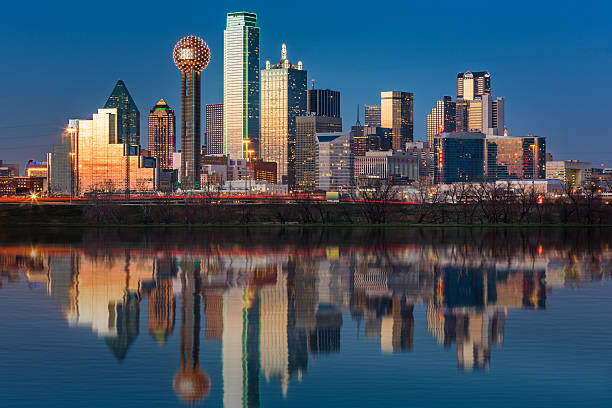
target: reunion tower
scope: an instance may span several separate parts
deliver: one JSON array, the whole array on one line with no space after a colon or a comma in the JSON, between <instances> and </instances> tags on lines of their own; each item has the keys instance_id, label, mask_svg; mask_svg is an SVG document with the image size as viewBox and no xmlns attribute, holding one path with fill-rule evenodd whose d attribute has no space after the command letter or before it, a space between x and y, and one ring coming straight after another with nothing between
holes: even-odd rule
<instances>
[{"instance_id":1,"label":"reunion tower","mask_svg":"<svg viewBox=\"0 0 612 408\"><path fill-rule=\"evenodd\" d=\"M181 71L181 166L179 178L180 182L193 188L199 185L200 179L201 111L201 71L205 69L210 59L210 51L206 42L197 36L189 35L178 41L173 50L173 59L175 64Z\"/></svg>"}]
</instances>

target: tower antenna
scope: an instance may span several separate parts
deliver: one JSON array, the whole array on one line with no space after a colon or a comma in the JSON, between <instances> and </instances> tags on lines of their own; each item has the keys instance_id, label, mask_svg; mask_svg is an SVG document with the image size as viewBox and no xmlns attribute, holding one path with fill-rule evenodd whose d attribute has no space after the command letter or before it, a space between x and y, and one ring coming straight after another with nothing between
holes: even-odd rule
<instances>
[{"instance_id":1,"label":"tower antenna","mask_svg":"<svg viewBox=\"0 0 612 408\"><path fill-rule=\"evenodd\" d=\"M315 87L315 79L313 79L315 78L311 79L312 89L316 88Z\"/></svg>"},{"instance_id":2,"label":"tower antenna","mask_svg":"<svg viewBox=\"0 0 612 408\"><path fill-rule=\"evenodd\" d=\"M361 126L360 119L359 104L357 104L357 117L356 126Z\"/></svg>"}]
</instances>

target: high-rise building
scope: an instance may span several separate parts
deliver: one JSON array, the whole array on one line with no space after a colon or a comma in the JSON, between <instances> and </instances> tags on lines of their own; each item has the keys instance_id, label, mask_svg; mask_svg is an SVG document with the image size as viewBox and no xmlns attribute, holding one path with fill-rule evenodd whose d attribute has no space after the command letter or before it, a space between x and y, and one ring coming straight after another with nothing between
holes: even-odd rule
<instances>
[{"instance_id":1,"label":"high-rise building","mask_svg":"<svg viewBox=\"0 0 612 408\"><path fill-rule=\"evenodd\" d=\"M217 154L223 154L223 103L216 104L206 104L206 155Z\"/></svg>"},{"instance_id":2,"label":"high-rise building","mask_svg":"<svg viewBox=\"0 0 612 408\"><path fill-rule=\"evenodd\" d=\"M404 150L406 142L413 142L413 102L414 100L413 93L396 91L386 91L381 93L381 126L392 129L393 150Z\"/></svg>"},{"instance_id":3,"label":"high-rise building","mask_svg":"<svg viewBox=\"0 0 612 408\"><path fill-rule=\"evenodd\" d=\"M345 133L317 133L316 160L317 173L316 174L316 189L324 191L329 191L349 193L352 191L354 183L354 159L351 132Z\"/></svg>"},{"instance_id":4,"label":"high-rise building","mask_svg":"<svg viewBox=\"0 0 612 408\"><path fill-rule=\"evenodd\" d=\"M72 176L73 163L72 162L72 134L77 131L78 121L70 120L68 128L61 136L61 144L51 146L51 151L47 154L48 172L48 184L49 194L54 194L67 195L71 194L73 185Z\"/></svg>"},{"instance_id":5,"label":"high-rise building","mask_svg":"<svg viewBox=\"0 0 612 408\"><path fill-rule=\"evenodd\" d=\"M200 181L201 133L201 71L205 69L210 59L210 51L205 41L198 37L191 35L185 37L178 41L173 50L173 58L174 62L181 72L181 173L179 177L181 183L185 184L190 188L198 187Z\"/></svg>"},{"instance_id":6,"label":"high-rise building","mask_svg":"<svg viewBox=\"0 0 612 408\"><path fill-rule=\"evenodd\" d=\"M448 132L454 132L456 129L456 103L452 101L452 97L448 96L444 96L443 99L436 102L436 107L433 108L431 113L427 115L427 140L428 146L433 146L433 138L441 133Z\"/></svg>"},{"instance_id":7,"label":"high-rise building","mask_svg":"<svg viewBox=\"0 0 612 408\"><path fill-rule=\"evenodd\" d=\"M319 89L310 89L308 91L307 112L312 115L333 117L340 118L340 92L326 89L325 90Z\"/></svg>"},{"instance_id":8,"label":"high-rise building","mask_svg":"<svg viewBox=\"0 0 612 408\"><path fill-rule=\"evenodd\" d=\"M504 134L504 103L505 101L503 97L499 97L494 100L490 95L483 95L467 102L467 127L468 131L473 132L481 132L490 135L498 135L500 136Z\"/></svg>"},{"instance_id":9,"label":"high-rise building","mask_svg":"<svg viewBox=\"0 0 612 408\"><path fill-rule=\"evenodd\" d=\"M125 84L122 80L119 79L103 108L114 108L118 109L122 131L122 136L125 140L121 139L117 143L126 143L130 145L140 145L140 113Z\"/></svg>"},{"instance_id":10,"label":"high-rise building","mask_svg":"<svg viewBox=\"0 0 612 408\"><path fill-rule=\"evenodd\" d=\"M485 135L481 133L476 133L457 132L453 133L444 133L434 138L433 150L434 150L434 183L476 182L484 181L486 177L485 169L486 165L485 146Z\"/></svg>"},{"instance_id":11,"label":"high-rise building","mask_svg":"<svg viewBox=\"0 0 612 408\"><path fill-rule=\"evenodd\" d=\"M342 118L318 116L301 116L296 118L296 149L295 178L296 190L301 191L312 191L316 189L316 148L317 144L316 133L342 132Z\"/></svg>"},{"instance_id":12,"label":"high-rise building","mask_svg":"<svg viewBox=\"0 0 612 408\"><path fill-rule=\"evenodd\" d=\"M381 109L380 105L364 105L364 117L365 115L364 124L366 126L376 126L381 127Z\"/></svg>"},{"instance_id":13,"label":"high-rise building","mask_svg":"<svg viewBox=\"0 0 612 408\"><path fill-rule=\"evenodd\" d=\"M224 153L238 159L248 157L247 150L252 150L253 157L260 157L260 143L259 139L260 123L260 30L257 24L257 14L247 12L233 12L227 14L227 24L224 34L224 96L223 121Z\"/></svg>"},{"instance_id":14,"label":"high-rise building","mask_svg":"<svg viewBox=\"0 0 612 408\"><path fill-rule=\"evenodd\" d=\"M148 121L149 149L151 156L157 159L158 167L162 170L171 170L173 167L172 158L173 160L173 154L176 150L176 131L175 116L174 112L162 98L150 111Z\"/></svg>"},{"instance_id":15,"label":"high-rise building","mask_svg":"<svg viewBox=\"0 0 612 408\"><path fill-rule=\"evenodd\" d=\"M523 137L499 136L487 136L486 142L487 154L487 179L492 180L535 179L542 179L546 178L546 141L544 137L527 136Z\"/></svg>"},{"instance_id":16,"label":"high-rise building","mask_svg":"<svg viewBox=\"0 0 612 408\"><path fill-rule=\"evenodd\" d=\"M287 59L286 47L283 43L280 63L272 65L267 60L266 68L261 75L261 130L260 134L261 150L261 156L264 160L278 163L278 178L280 183L293 186L295 182L295 151L296 129L296 117L305 115L307 106L307 71L303 70L301 61L296 65L292 65Z\"/></svg>"},{"instance_id":17,"label":"high-rise building","mask_svg":"<svg viewBox=\"0 0 612 408\"><path fill-rule=\"evenodd\" d=\"M465 71L467 72L457 74L457 99L463 99L469 101L483 95L491 95L491 77L488 71L482 72L477 72Z\"/></svg>"},{"instance_id":18,"label":"high-rise building","mask_svg":"<svg viewBox=\"0 0 612 408\"><path fill-rule=\"evenodd\" d=\"M157 171L155 159L139 156L139 146L128 146L117 141L122 140L122 131L120 115L115 107L111 109L98 109L91 120L79 120L75 137L76 141L75 164L76 193L81 194L92 192L114 192L130 190L135 191L148 191L155 190L157 186Z\"/></svg>"}]
</instances>

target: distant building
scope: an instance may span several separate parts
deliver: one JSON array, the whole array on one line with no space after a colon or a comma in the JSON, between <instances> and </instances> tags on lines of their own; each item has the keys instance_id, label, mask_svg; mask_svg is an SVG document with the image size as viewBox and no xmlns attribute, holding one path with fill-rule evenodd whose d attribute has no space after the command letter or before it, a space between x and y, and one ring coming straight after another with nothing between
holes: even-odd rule
<instances>
[{"instance_id":1,"label":"distant building","mask_svg":"<svg viewBox=\"0 0 612 408\"><path fill-rule=\"evenodd\" d=\"M43 178L43 192L48 192L48 163L39 161L29 160L26 165L25 172L25 177L36 178Z\"/></svg>"},{"instance_id":2,"label":"distant building","mask_svg":"<svg viewBox=\"0 0 612 408\"><path fill-rule=\"evenodd\" d=\"M390 151L369 151L363 156L355 157L355 179L359 179L360 176L373 177L384 179L390 178L410 180L411 181L417 180L419 176L419 167L418 157L411 153L407 152L396 152Z\"/></svg>"},{"instance_id":3,"label":"distant building","mask_svg":"<svg viewBox=\"0 0 612 408\"><path fill-rule=\"evenodd\" d=\"M151 156L157 159L158 167L162 170L171 170L173 167L173 154L176 149L176 122L174 112L162 98L151 110L148 119L149 151Z\"/></svg>"},{"instance_id":4,"label":"distant building","mask_svg":"<svg viewBox=\"0 0 612 408\"><path fill-rule=\"evenodd\" d=\"M354 150L355 156L364 156L367 151L384 151L392 149L392 130L389 128L385 128L378 126L353 126L352 131Z\"/></svg>"},{"instance_id":5,"label":"distant building","mask_svg":"<svg viewBox=\"0 0 612 408\"><path fill-rule=\"evenodd\" d=\"M316 133L342 132L342 119L333 117L311 116L302 116L296 118L296 153L295 176L295 188L299 191L311 191L316 189L316 148L317 144Z\"/></svg>"},{"instance_id":6,"label":"distant building","mask_svg":"<svg viewBox=\"0 0 612 408\"><path fill-rule=\"evenodd\" d=\"M303 70L301 61L296 65L291 64L287 58L286 47L283 43L280 62L271 66L267 60L266 69L261 72L261 129L260 133L261 149L261 158L267 161L277 162L278 168L278 182L284 184L294 185L296 128L296 117L305 115L307 106L307 71Z\"/></svg>"},{"instance_id":7,"label":"distant building","mask_svg":"<svg viewBox=\"0 0 612 408\"><path fill-rule=\"evenodd\" d=\"M433 160L433 146L429 147L426 143L422 142L413 142L411 143L407 143L406 147L406 151L411 153L417 158L418 162L418 169L419 179L433 180L433 173L434 169Z\"/></svg>"},{"instance_id":8,"label":"distant building","mask_svg":"<svg viewBox=\"0 0 612 408\"><path fill-rule=\"evenodd\" d=\"M485 135L481 133L475 133L457 132L455 133L444 133L434 138L434 183L476 182L485 181L486 176L485 169Z\"/></svg>"},{"instance_id":9,"label":"distant building","mask_svg":"<svg viewBox=\"0 0 612 408\"><path fill-rule=\"evenodd\" d=\"M560 180L571 186L581 186L590 181L592 174L592 162L583 162L576 160L568 160L566 161L552 161L546 162L546 179L553 179Z\"/></svg>"},{"instance_id":10,"label":"distant building","mask_svg":"<svg viewBox=\"0 0 612 408\"><path fill-rule=\"evenodd\" d=\"M309 89L307 95L307 112L311 115L332 117L339 118L340 116L340 92L327 89Z\"/></svg>"},{"instance_id":11,"label":"distant building","mask_svg":"<svg viewBox=\"0 0 612 408\"><path fill-rule=\"evenodd\" d=\"M436 102L436 107L433 108L431 113L427 115L427 142L429 146L433 146L433 138L437 136L441 133L450 132L454 132L456 129L456 104L450 96L444 96L442 100Z\"/></svg>"},{"instance_id":12,"label":"distant building","mask_svg":"<svg viewBox=\"0 0 612 408\"><path fill-rule=\"evenodd\" d=\"M103 108L116 108L118 111L118 120L122 129L121 138L117 140L117 143L127 143L131 145L140 145L140 113L125 84L122 80L118 80L112 92Z\"/></svg>"},{"instance_id":13,"label":"distant building","mask_svg":"<svg viewBox=\"0 0 612 408\"><path fill-rule=\"evenodd\" d=\"M381 123L382 127L388 128L392 129L393 150L404 150L406 142L413 142L413 106L414 100L413 93L396 91L381 92Z\"/></svg>"},{"instance_id":14,"label":"distant building","mask_svg":"<svg viewBox=\"0 0 612 408\"><path fill-rule=\"evenodd\" d=\"M316 181L316 186L318 190L327 191L335 191L349 193L353 188L354 166L354 159L351 132L346 133L317 133L316 168L317 166Z\"/></svg>"},{"instance_id":15,"label":"distant building","mask_svg":"<svg viewBox=\"0 0 612 408\"><path fill-rule=\"evenodd\" d=\"M6 195L9 196L21 196L33 194L41 195L44 191L45 179L41 177L12 177L10 178L0 178L0 196Z\"/></svg>"},{"instance_id":16,"label":"distant building","mask_svg":"<svg viewBox=\"0 0 612 408\"><path fill-rule=\"evenodd\" d=\"M546 138L530 136L524 137L498 136L488 136L486 139L487 147L487 176L489 180L511 180L534 179L544 179L546 176Z\"/></svg>"},{"instance_id":17,"label":"distant building","mask_svg":"<svg viewBox=\"0 0 612 408\"><path fill-rule=\"evenodd\" d=\"M72 132L76 132L78 124L78 120L70 120L68 127L69 131L64 132L61 136L61 144L51 146L51 150L47 155L48 190L49 194L70 195L72 192L73 181L72 180L72 171L73 167L71 151L72 147Z\"/></svg>"},{"instance_id":18,"label":"distant building","mask_svg":"<svg viewBox=\"0 0 612 408\"><path fill-rule=\"evenodd\" d=\"M380 105L364 105L364 117L365 115L364 124L366 126L370 126L381 127L381 109Z\"/></svg>"},{"instance_id":19,"label":"distant building","mask_svg":"<svg viewBox=\"0 0 612 408\"><path fill-rule=\"evenodd\" d=\"M155 159L139 156L139 146L131 146L127 149L124 144L120 143L122 130L117 109L98 109L91 120L78 120L77 141L75 161L76 176L78 193L82 194L94 191L117 192L129 190L136 191L155 190L157 186L157 169Z\"/></svg>"},{"instance_id":20,"label":"distant building","mask_svg":"<svg viewBox=\"0 0 612 408\"><path fill-rule=\"evenodd\" d=\"M252 157L260 157L260 142L259 138L260 130L260 29L257 24L257 14L248 12L229 12L227 16L227 24L224 33L224 93L223 120L224 154L228 154L233 158L248 158L247 150L252 150Z\"/></svg>"},{"instance_id":21,"label":"distant building","mask_svg":"<svg viewBox=\"0 0 612 408\"><path fill-rule=\"evenodd\" d=\"M277 163L273 162L267 162L259 159L255 159L247 162L248 166L253 172L253 179L261 181L265 181L270 184L277 184Z\"/></svg>"},{"instance_id":22,"label":"distant building","mask_svg":"<svg viewBox=\"0 0 612 408\"><path fill-rule=\"evenodd\" d=\"M493 100L490 95L484 95L468 102L467 107L467 127L469 132L481 132L490 135L495 135L504 136L504 107L505 101L503 97L499 97Z\"/></svg>"},{"instance_id":23,"label":"distant building","mask_svg":"<svg viewBox=\"0 0 612 408\"><path fill-rule=\"evenodd\" d=\"M19 164L13 164L5 163L4 164L2 160L0 160L0 178L13 177L18 177L19 175Z\"/></svg>"},{"instance_id":24,"label":"distant building","mask_svg":"<svg viewBox=\"0 0 612 408\"><path fill-rule=\"evenodd\" d=\"M223 154L223 103L216 104L206 104L206 154L210 155L213 154Z\"/></svg>"},{"instance_id":25,"label":"distant building","mask_svg":"<svg viewBox=\"0 0 612 408\"><path fill-rule=\"evenodd\" d=\"M480 72L475 72L468 71L461 73L461 72L457 74L457 99L462 99L469 101L483 95L491 95L491 76L488 71Z\"/></svg>"}]
</instances>

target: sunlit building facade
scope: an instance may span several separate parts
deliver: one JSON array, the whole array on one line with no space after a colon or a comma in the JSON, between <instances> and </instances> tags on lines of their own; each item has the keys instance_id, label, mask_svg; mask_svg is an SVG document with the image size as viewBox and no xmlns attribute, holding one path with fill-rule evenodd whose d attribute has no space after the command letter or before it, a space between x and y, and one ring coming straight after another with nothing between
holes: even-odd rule
<instances>
[{"instance_id":1,"label":"sunlit building facade","mask_svg":"<svg viewBox=\"0 0 612 408\"><path fill-rule=\"evenodd\" d=\"M316 180L316 189L323 191L330 191L348 193L352 191L354 184L354 165L353 142L350 131L346 133L317 133L316 167L317 167Z\"/></svg>"},{"instance_id":2,"label":"sunlit building facade","mask_svg":"<svg viewBox=\"0 0 612 408\"><path fill-rule=\"evenodd\" d=\"M157 169L155 159L139 156L139 146L132 146L128 148L120 142L122 129L120 116L116 108L108 109L103 108L94 113L92 120L79 120L76 138L75 166L77 185L76 191L80 194L95 192L114 192L130 190L135 191L151 191L156 189L157 179Z\"/></svg>"},{"instance_id":3,"label":"sunlit building facade","mask_svg":"<svg viewBox=\"0 0 612 408\"><path fill-rule=\"evenodd\" d=\"M126 143L130 145L140 145L140 113L123 80L118 80L118 81L103 108L117 108L120 116L121 116L122 138L117 142L122 143Z\"/></svg>"},{"instance_id":4,"label":"sunlit building facade","mask_svg":"<svg viewBox=\"0 0 612 408\"><path fill-rule=\"evenodd\" d=\"M385 91L381 93L381 126L387 128L392 128L392 146L393 150L404 150L406 142L413 142L413 104L414 100L413 93L396 91Z\"/></svg>"},{"instance_id":5,"label":"sunlit building facade","mask_svg":"<svg viewBox=\"0 0 612 408\"><path fill-rule=\"evenodd\" d=\"M257 14L248 12L233 12L227 14L227 24L224 34L224 93L223 126L224 148L223 153L237 159L248 157L247 150L252 150L252 157L260 157L260 143L259 138L260 124L260 29L257 24Z\"/></svg>"},{"instance_id":6,"label":"sunlit building facade","mask_svg":"<svg viewBox=\"0 0 612 408\"><path fill-rule=\"evenodd\" d=\"M523 137L495 136L488 136L486 140L487 144L487 175L489 180L537 179L544 179L546 176L546 139L543 137L535 137L531 136Z\"/></svg>"},{"instance_id":7,"label":"sunlit building facade","mask_svg":"<svg viewBox=\"0 0 612 408\"><path fill-rule=\"evenodd\" d=\"M444 96L443 99L436 102L436 107L433 108L431 113L427 115L427 140L428 146L433 146L433 138L444 132L454 132L456 129L455 123L456 109L456 103L452 101L451 96Z\"/></svg>"},{"instance_id":8,"label":"sunlit building facade","mask_svg":"<svg viewBox=\"0 0 612 408\"><path fill-rule=\"evenodd\" d=\"M266 61L266 69L262 71L261 90L261 156L264 160L278 163L278 183L295 185L295 165L296 117L306 115L307 103L307 71L303 70L301 61L296 65L291 64L287 59L286 47L283 43L280 63L272 65Z\"/></svg>"},{"instance_id":9,"label":"sunlit building facade","mask_svg":"<svg viewBox=\"0 0 612 408\"><path fill-rule=\"evenodd\" d=\"M380 105L364 105L364 126L376 126L381 127L381 109Z\"/></svg>"},{"instance_id":10,"label":"sunlit building facade","mask_svg":"<svg viewBox=\"0 0 612 408\"><path fill-rule=\"evenodd\" d=\"M206 155L217 154L223 154L223 103L216 104L206 104Z\"/></svg>"},{"instance_id":11,"label":"sunlit building facade","mask_svg":"<svg viewBox=\"0 0 612 408\"><path fill-rule=\"evenodd\" d=\"M316 152L317 142L316 133L342 132L342 119L340 118L317 116L301 116L296 118L296 152L295 175L295 188L299 191L312 191L316 189Z\"/></svg>"},{"instance_id":12,"label":"sunlit building facade","mask_svg":"<svg viewBox=\"0 0 612 408\"><path fill-rule=\"evenodd\" d=\"M546 179L559 180L571 186L581 186L590 180L592 176L592 162L583 162L575 160L568 160L566 161L550 161L546 162Z\"/></svg>"},{"instance_id":13,"label":"sunlit building facade","mask_svg":"<svg viewBox=\"0 0 612 408\"><path fill-rule=\"evenodd\" d=\"M457 74L457 99L462 99L469 101L474 99L483 95L491 95L491 76L488 71L478 72L465 71Z\"/></svg>"},{"instance_id":14,"label":"sunlit building facade","mask_svg":"<svg viewBox=\"0 0 612 408\"><path fill-rule=\"evenodd\" d=\"M162 98L151 110L148 118L149 138L149 149L151 156L157 159L158 166L160 170L171 170L173 167L173 154L176 150L176 129L175 116L174 112Z\"/></svg>"}]
</instances>

